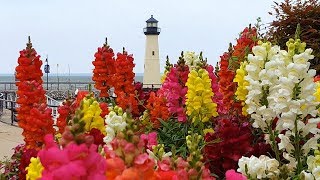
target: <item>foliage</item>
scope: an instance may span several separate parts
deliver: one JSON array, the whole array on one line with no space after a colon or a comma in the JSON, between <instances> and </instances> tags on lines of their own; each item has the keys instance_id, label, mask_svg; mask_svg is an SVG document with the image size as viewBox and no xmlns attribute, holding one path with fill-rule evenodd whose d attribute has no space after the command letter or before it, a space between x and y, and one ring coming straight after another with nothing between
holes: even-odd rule
<instances>
[{"instance_id":1,"label":"foliage","mask_svg":"<svg viewBox=\"0 0 320 180\"><path fill-rule=\"evenodd\" d=\"M316 69L319 75L320 68L318 64L320 64L320 30L320 5L319 0L285 0L284 2L280 3L275 2L273 9L275 11L268 13L275 17L275 21L271 22L269 32L267 33L268 39L277 44L282 48L286 48L286 42L291 38L295 39L295 34L297 25L300 24L301 28L301 32L300 36L300 40L307 43L307 48L313 48L315 57L311 62L311 68Z\"/></svg>"},{"instance_id":2,"label":"foliage","mask_svg":"<svg viewBox=\"0 0 320 180\"><path fill-rule=\"evenodd\" d=\"M185 140L187 135L188 135L188 131L190 127L190 125L186 123L180 123L175 119L169 119L167 122L160 120L161 124L161 126L158 130L158 138L159 144L164 144L165 148L165 151L170 151L175 148L175 152L183 157L187 157L189 153L187 147L187 145Z\"/></svg>"}]
</instances>

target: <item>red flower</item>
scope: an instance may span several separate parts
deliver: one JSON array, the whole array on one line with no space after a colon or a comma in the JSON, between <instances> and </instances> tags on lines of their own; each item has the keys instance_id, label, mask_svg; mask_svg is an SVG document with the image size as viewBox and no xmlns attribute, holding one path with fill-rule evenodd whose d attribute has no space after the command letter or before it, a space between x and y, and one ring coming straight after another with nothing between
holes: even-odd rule
<instances>
[{"instance_id":1,"label":"red flower","mask_svg":"<svg viewBox=\"0 0 320 180\"><path fill-rule=\"evenodd\" d=\"M115 72L116 70L115 78L115 82L114 86L115 90L115 94L117 95L116 101L118 106L119 106L124 110L131 112L134 115L138 115L139 111L138 110L138 102L135 96L135 92L134 81L135 74L133 73L133 69L135 65L133 62L134 58L133 59L132 55L128 55L127 52L122 53L124 54L118 53L117 56L115 63Z\"/></svg>"},{"instance_id":2,"label":"red flower","mask_svg":"<svg viewBox=\"0 0 320 180\"><path fill-rule=\"evenodd\" d=\"M72 104L72 100L67 100L63 102L62 106L59 106L58 109L59 117L57 119L57 126L59 130L59 133L63 133L68 122L71 118L71 117L74 112L72 114L71 104Z\"/></svg>"},{"instance_id":3,"label":"red flower","mask_svg":"<svg viewBox=\"0 0 320 180\"><path fill-rule=\"evenodd\" d=\"M26 173L27 175L26 167L28 167L30 163L30 159L33 157L37 157L37 155L38 151L34 149L26 149L26 147L23 147L22 154L20 161L19 168L19 179L24 180L22 179L26 179Z\"/></svg>"},{"instance_id":4,"label":"red flower","mask_svg":"<svg viewBox=\"0 0 320 180\"><path fill-rule=\"evenodd\" d=\"M93 136L94 140L94 144L99 145L103 145L105 144L103 140L104 136L105 137L101 132L101 131L95 128L92 128L89 133L89 135Z\"/></svg>"},{"instance_id":5,"label":"red flower","mask_svg":"<svg viewBox=\"0 0 320 180\"><path fill-rule=\"evenodd\" d=\"M26 49L24 49L20 52L20 56L18 59L18 65L16 68L16 77L20 82L16 82L18 87L20 83L21 82L28 81L35 81L40 84L44 81L42 81L42 76L43 74L41 68L42 62L40 59L40 57L32 46L32 44L29 36L29 41L28 41Z\"/></svg>"},{"instance_id":6,"label":"red flower","mask_svg":"<svg viewBox=\"0 0 320 180\"><path fill-rule=\"evenodd\" d=\"M246 156L250 155L253 151L251 145L253 137L252 136L251 130L248 123L240 125L237 124L228 119L222 119L218 121L218 124L214 134L207 133L205 138L206 142L218 140L220 141L217 143L210 143L206 145L204 149L204 153L205 159L208 159L208 162L207 166L209 167L210 171L216 174L220 177L224 176L226 171L230 169L237 169L237 165L238 161L242 156Z\"/></svg>"},{"instance_id":7,"label":"red flower","mask_svg":"<svg viewBox=\"0 0 320 180\"><path fill-rule=\"evenodd\" d=\"M106 118L104 117L109 114L108 104L104 102L100 102L100 104L99 105L102 111L100 115L102 118Z\"/></svg>"},{"instance_id":8,"label":"red flower","mask_svg":"<svg viewBox=\"0 0 320 180\"><path fill-rule=\"evenodd\" d=\"M99 47L98 50L95 54L95 59L92 63L95 67L93 71L93 75L92 80L95 81L95 85L94 85L96 89L100 90L100 97L109 97L108 91L109 91L112 86L113 88L114 82L115 66L115 62L113 50L106 43L102 46L104 47Z\"/></svg>"},{"instance_id":9,"label":"red flower","mask_svg":"<svg viewBox=\"0 0 320 180\"><path fill-rule=\"evenodd\" d=\"M237 39L237 43L229 53L225 53L221 56L220 65L220 70L218 74L219 76L219 85L220 89L219 89L223 96L223 100L224 108L222 111L226 113L230 113L236 115L242 114L242 107L241 102L235 101L234 95L237 87L237 83L233 82L234 76L235 78L236 71L240 65L241 62L245 61L248 54L252 51L252 47L257 44L257 32L255 28L248 27L244 29L241 33L239 38Z\"/></svg>"}]
</instances>

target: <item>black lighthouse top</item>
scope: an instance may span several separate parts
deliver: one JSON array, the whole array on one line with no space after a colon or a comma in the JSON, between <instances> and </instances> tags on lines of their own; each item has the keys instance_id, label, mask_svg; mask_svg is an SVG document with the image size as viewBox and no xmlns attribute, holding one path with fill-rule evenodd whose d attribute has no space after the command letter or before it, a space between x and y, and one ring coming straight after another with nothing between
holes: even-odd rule
<instances>
[{"instance_id":1,"label":"black lighthouse top","mask_svg":"<svg viewBox=\"0 0 320 180\"><path fill-rule=\"evenodd\" d=\"M160 30L162 29L158 28L158 22L154 17L153 19L153 15L151 15L151 18L150 18L146 21L147 25L147 27L142 30L144 30L144 34L147 35L158 35L160 34Z\"/></svg>"}]
</instances>

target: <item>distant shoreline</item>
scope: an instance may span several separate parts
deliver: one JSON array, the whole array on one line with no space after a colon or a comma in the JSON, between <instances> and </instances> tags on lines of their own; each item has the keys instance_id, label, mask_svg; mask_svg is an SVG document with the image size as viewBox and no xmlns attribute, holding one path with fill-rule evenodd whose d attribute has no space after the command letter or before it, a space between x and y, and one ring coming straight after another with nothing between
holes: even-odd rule
<instances>
[{"instance_id":1,"label":"distant shoreline","mask_svg":"<svg viewBox=\"0 0 320 180\"><path fill-rule=\"evenodd\" d=\"M92 73L70 73L70 76L92 76ZM58 73L60 74L53 73L49 73L49 75L47 76L51 77L49 76L57 77L57 75L60 76L69 76L69 74L67 73ZM0 77L3 76L14 76L14 74L3 73L2 75L0 72ZM143 76L143 73L135 73L136 76ZM43 76L46 76L45 72L44 74L43 72Z\"/></svg>"}]
</instances>

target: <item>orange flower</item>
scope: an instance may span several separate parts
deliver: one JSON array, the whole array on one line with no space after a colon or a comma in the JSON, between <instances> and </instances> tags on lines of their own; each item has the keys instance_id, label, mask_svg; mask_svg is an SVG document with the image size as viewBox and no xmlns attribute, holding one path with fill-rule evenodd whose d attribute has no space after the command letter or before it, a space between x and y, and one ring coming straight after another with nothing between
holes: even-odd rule
<instances>
[{"instance_id":1,"label":"orange flower","mask_svg":"<svg viewBox=\"0 0 320 180\"><path fill-rule=\"evenodd\" d=\"M118 176L120 176L125 169L125 165L123 160L121 158L117 157L112 157L114 158L110 158L106 160L107 164L107 168L106 175L107 179L114 179Z\"/></svg>"},{"instance_id":2,"label":"orange flower","mask_svg":"<svg viewBox=\"0 0 320 180\"><path fill-rule=\"evenodd\" d=\"M39 83L42 83L42 76L43 74L41 68L42 62L40 59L40 57L32 46L31 42L30 37L29 37L26 49L24 49L20 52L20 56L18 59L18 65L16 68L16 77L20 82L17 82L17 86L21 82L27 81L31 81L33 80Z\"/></svg>"},{"instance_id":3,"label":"orange flower","mask_svg":"<svg viewBox=\"0 0 320 180\"><path fill-rule=\"evenodd\" d=\"M153 92L151 92L149 97L148 102L146 106L147 108L150 113L150 120L152 121L153 125L155 128L159 128L160 127L160 123L159 119L166 120L169 118L169 113L168 109L166 105L166 100L164 97L160 96L155 96L157 95Z\"/></svg>"},{"instance_id":4,"label":"orange flower","mask_svg":"<svg viewBox=\"0 0 320 180\"><path fill-rule=\"evenodd\" d=\"M114 64L115 62L113 50L108 46L106 42L103 46L98 48L98 50L95 54L95 59L92 63L95 67L93 71L93 75L92 80L95 81L95 85L94 85L96 89L100 90L100 97L109 97L108 91L112 86L113 88L114 80L115 69Z\"/></svg>"},{"instance_id":5,"label":"orange flower","mask_svg":"<svg viewBox=\"0 0 320 180\"><path fill-rule=\"evenodd\" d=\"M69 119L71 119L71 115L75 113L73 112L72 114L71 103L72 105L72 100L67 100L63 102L63 105L58 107L59 118L58 116L57 121L57 126L59 130L60 131L58 132L62 134L64 132L65 128L67 125Z\"/></svg>"},{"instance_id":6,"label":"orange flower","mask_svg":"<svg viewBox=\"0 0 320 180\"><path fill-rule=\"evenodd\" d=\"M220 70L218 74L219 76L219 90L223 96L223 101L224 107L223 112L237 114L242 114L242 107L241 102L235 100L234 95L237 87L237 83L233 82L235 75L236 70L240 67L240 63L246 60L248 54L252 51L252 47L257 44L257 32L256 28L247 27L241 32L240 36L237 40L237 44L232 49L230 48L228 53L224 53L221 57L220 64Z\"/></svg>"},{"instance_id":7,"label":"orange flower","mask_svg":"<svg viewBox=\"0 0 320 180\"><path fill-rule=\"evenodd\" d=\"M115 68L116 72L115 77L115 82L114 86L115 90L115 94L117 95L116 101L118 106L119 106L124 110L131 112L133 115L137 115L139 113L138 110L138 103L135 94L134 79L135 75L133 72L134 65L133 61L134 59L131 54L129 56L125 50L123 54L119 53L118 52L117 57L115 63Z\"/></svg>"}]
</instances>

